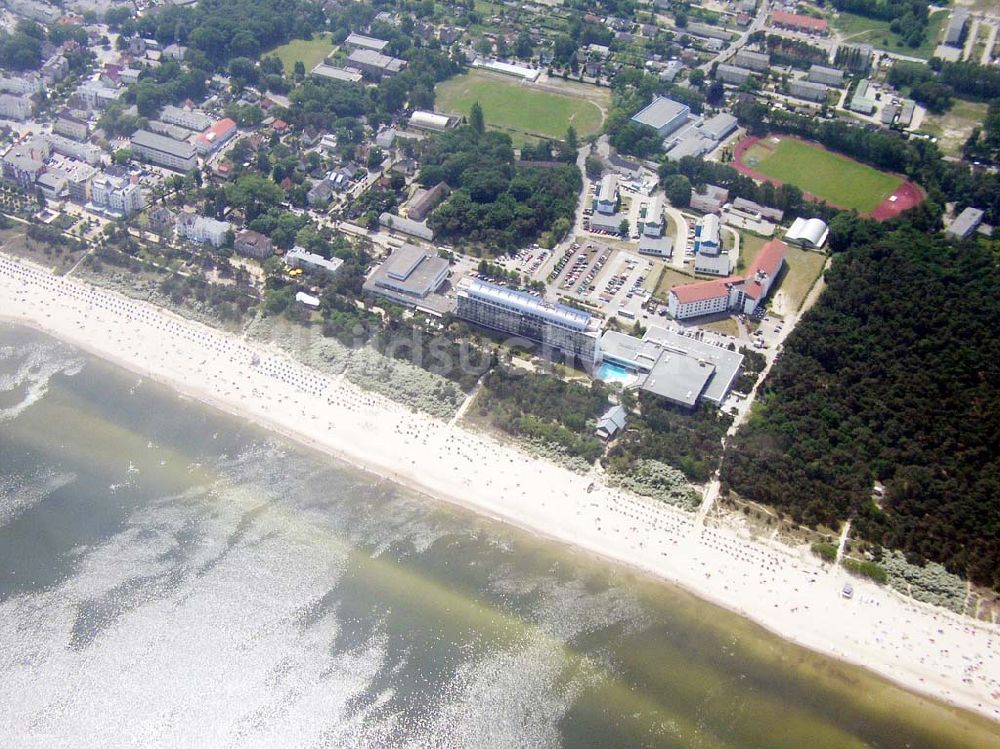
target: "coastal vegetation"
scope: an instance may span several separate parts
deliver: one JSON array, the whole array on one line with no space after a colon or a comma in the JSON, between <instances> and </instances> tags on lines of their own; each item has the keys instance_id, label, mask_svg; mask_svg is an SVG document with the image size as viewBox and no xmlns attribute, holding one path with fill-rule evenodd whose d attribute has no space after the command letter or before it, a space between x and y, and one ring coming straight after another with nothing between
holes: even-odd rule
<instances>
[{"instance_id":1,"label":"coastal vegetation","mask_svg":"<svg viewBox=\"0 0 1000 749\"><path fill-rule=\"evenodd\" d=\"M553 445L566 456L592 463L603 454L604 445L594 434L596 419L608 409L608 388L597 379L587 385L577 382L568 382L554 377L505 366L498 366L485 377L473 407L476 419L505 433L534 442Z\"/></svg>"},{"instance_id":2,"label":"coastal vegetation","mask_svg":"<svg viewBox=\"0 0 1000 749\"><path fill-rule=\"evenodd\" d=\"M874 236L843 251L827 274L827 291L786 340L782 359L775 366L750 419L729 444L722 472L724 486L753 501L775 506L802 524L832 526L853 517L855 536L871 546L901 549L910 560L932 560L975 582L994 587L1000 584L1000 517L994 497L1000 492L1000 458L994 448L1000 439L1000 342L994 334L1000 317L1000 303L992 289L996 263L995 247L971 241L958 246L908 227ZM876 504L871 491L876 479L885 485L885 497Z\"/></svg>"},{"instance_id":3,"label":"coastal vegetation","mask_svg":"<svg viewBox=\"0 0 1000 749\"><path fill-rule=\"evenodd\" d=\"M677 468L688 480L698 483L707 482L715 470L722 455L722 439L732 422L732 416L722 411L714 404L703 402L695 410L687 410L649 393L643 391L638 394L638 414L631 416L625 434L613 445L606 458L606 466L611 473L627 474L634 472L641 461L654 460Z\"/></svg>"}]
</instances>

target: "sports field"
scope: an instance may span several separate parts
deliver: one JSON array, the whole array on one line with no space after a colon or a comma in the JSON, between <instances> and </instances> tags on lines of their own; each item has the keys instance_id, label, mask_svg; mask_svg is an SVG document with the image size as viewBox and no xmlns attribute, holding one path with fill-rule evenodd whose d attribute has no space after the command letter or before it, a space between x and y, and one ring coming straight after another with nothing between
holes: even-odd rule
<instances>
[{"instance_id":1,"label":"sports field","mask_svg":"<svg viewBox=\"0 0 1000 749\"><path fill-rule=\"evenodd\" d=\"M263 54L276 56L281 60L286 74L292 74L296 61L302 61L307 72L330 54L334 48L328 32L314 35L312 40L293 39L288 43L275 48Z\"/></svg>"},{"instance_id":2,"label":"sports field","mask_svg":"<svg viewBox=\"0 0 1000 749\"><path fill-rule=\"evenodd\" d=\"M486 123L494 128L556 139L564 137L568 127L572 124L581 138L597 132L602 125L602 113L597 104L584 98L563 95L525 85L514 79L507 79L474 71L453 78L438 85L436 92L436 110L447 113L467 116L474 103L478 101L482 107Z\"/></svg>"},{"instance_id":3,"label":"sports field","mask_svg":"<svg viewBox=\"0 0 1000 749\"><path fill-rule=\"evenodd\" d=\"M879 171L842 155L827 151L818 145L785 137L769 137L753 143L744 150L738 149L737 161L750 172L778 182L793 184L816 198L845 209L855 209L863 213L870 213L887 199L904 181L901 177Z\"/></svg>"}]
</instances>

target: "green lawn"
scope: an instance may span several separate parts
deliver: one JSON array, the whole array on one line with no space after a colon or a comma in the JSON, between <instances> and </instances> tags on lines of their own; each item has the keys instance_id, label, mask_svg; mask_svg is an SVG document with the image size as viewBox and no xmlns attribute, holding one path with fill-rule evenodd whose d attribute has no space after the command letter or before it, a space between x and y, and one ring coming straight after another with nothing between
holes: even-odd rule
<instances>
[{"instance_id":1,"label":"green lawn","mask_svg":"<svg viewBox=\"0 0 1000 749\"><path fill-rule=\"evenodd\" d=\"M286 73L291 74L296 61L302 61L307 72L327 57L334 49L329 33L324 32L314 36L313 40L294 39L288 43L275 48L264 54L276 56L281 60Z\"/></svg>"},{"instance_id":2,"label":"green lawn","mask_svg":"<svg viewBox=\"0 0 1000 749\"><path fill-rule=\"evenodd\" d=\"M882 172L841 155L826 151L817 145L784 137L776 144L769 137L752 147L743 157L743 162L765 176L796 186L820 199L842 208L868 212L872 211L904 181L900 177Z\"/></svg>"},{"instance_id":3,"label":"green lawn","mask_svg":"<svg viewBox=\"0 0 1000 749\"><path fill-rule=\"evenodd\" d=\"M831 24L835 29L843 34L845 43L865 43L884 50L926 59L930 58L941 36L942 27L947 23L948 12L932 13L929 18L927 34L922 44L916 48L911 48L901 41L899 36L890 30L888 21L877 20L841 11L836 17L830 17Z\"/></svg>"},{"instance_id":4,"label":"green lawn","mask_svg":"<svg viewBox=\"0 0 1000 749\"><path fill-rule=\"evenodd\" d=\"M602 125L602 113L597 105L585 99L548 92L522 85L514 80L507 80L474 71L439 84L436 90L436 110L457 115L466 115L477 100L482 107L487 124L495 128L519 133L551 138L563 138L569 125L573 125L581 138L597 132Z\"/></svg>"}]
</instances>

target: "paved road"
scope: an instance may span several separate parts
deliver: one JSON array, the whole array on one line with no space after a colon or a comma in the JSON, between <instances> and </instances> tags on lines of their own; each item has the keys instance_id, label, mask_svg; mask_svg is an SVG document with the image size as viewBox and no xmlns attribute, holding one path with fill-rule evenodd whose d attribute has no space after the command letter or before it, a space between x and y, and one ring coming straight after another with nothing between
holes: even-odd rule
<instances>
[{"instance_id":1,"label":"paved road","mask_svg":"<svg viewBox=\"0 0 1000 749\"><path fill-rule=\"evenodd\" d=\"M731 44L708 61L698 67L708 74L713 64L724 61L734 55L740 48L746 44L749 36L763 27L769 12L769 3L765 0L762 4L760 9L757 15L743 33Z\"/></svg>"}]
</instances>

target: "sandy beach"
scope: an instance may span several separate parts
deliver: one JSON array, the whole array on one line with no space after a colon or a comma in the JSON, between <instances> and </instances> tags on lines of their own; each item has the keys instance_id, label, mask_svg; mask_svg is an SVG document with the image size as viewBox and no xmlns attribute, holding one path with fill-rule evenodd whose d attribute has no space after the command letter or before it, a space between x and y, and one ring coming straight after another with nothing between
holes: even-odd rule
<instances>
[{"instance_id":1,"label":"sandy beach","mask_svg":"<svg viewBox=\"0 0 1000 749\"><path fill-rule=\"evenodd\" d=\"M906 687L1000 721L1000 629L907 599L894 592L825 567L806 549L753 541L736 531L702 526L693 515L598 483L588 494L592 476L583 477L486 436L412 411L389 400L303 366L275 348L249 342L141 302L70 279L55 277L38 266L0 256L0 318L36 327L82 349L175 388L180 393L205 402L424 493L652 574L749 618L788 640L871 670ZM840 596L847 580L855 586L852 600Z\"/></svg>"}]
</instances>

